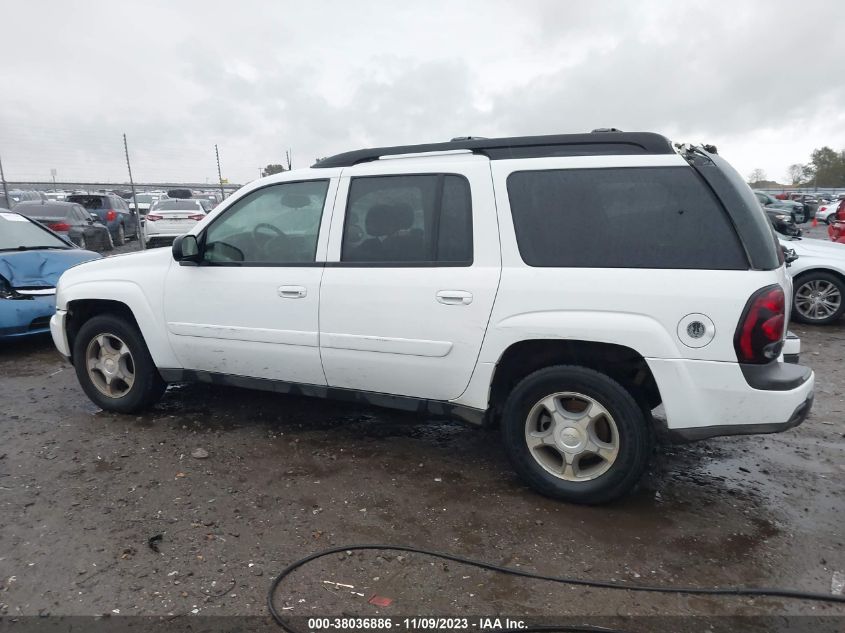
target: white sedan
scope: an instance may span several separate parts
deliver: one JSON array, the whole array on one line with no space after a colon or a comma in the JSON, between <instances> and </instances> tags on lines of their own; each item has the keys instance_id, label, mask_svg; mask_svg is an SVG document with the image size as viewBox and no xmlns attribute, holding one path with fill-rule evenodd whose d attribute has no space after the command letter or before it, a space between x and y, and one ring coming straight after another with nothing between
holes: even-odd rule
<instances>
[{"instance_id":1,"label":"white sedan","mask_svg":"<svg viewBox=\"0 0 845 633\"><path fill-rule=\"evenodd\" d=\"M204 218L206 214L206 208L202 200L188 199L166 199L155 203L145 218L144 231L146 245L150 246L157 241L172 240L176 237L184 234L191 230L195 224Z\"/></svg>"},{"instance_id":2,"label":"white sedan","mask_svg":"<svg viewBox=\"0 0 845 633\"><path fill-rule=\"evenodd\" d=\"M839 199L823 204L819 206L815 217L820 222L825 222L828 224L832 223L836 212L840 205L845 205L845 200Z\"/></svg>"},{"instance_id":3,"label":"white sedan","mask_svg":"<svg viewBox=\"0 0 845 633\"><path fill-rule=\"evenodd\" d=\"M802 323L824 325L837 322L845 310L845 244L822 240L802 238L790 238L783 236L778 236L783 247L793 251L799 257L790 263L788 270L793 279L793 294L792 319Z\"/></svg>"}]
</instances>

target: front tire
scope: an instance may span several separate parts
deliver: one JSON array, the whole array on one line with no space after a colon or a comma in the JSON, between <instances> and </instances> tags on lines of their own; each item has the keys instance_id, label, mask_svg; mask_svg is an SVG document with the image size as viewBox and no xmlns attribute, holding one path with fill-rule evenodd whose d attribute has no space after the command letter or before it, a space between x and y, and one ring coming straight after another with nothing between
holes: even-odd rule
<instances>
[{"instance_id":1,"label":"front tire","mask_svg":"<svg viewBox=\"0 0 845 633\"><path fill-rule=\"evenodd\" d=\"M807 324L826 325L833 323L839 320L845 311L845 281L836 275L825 271L812 271L799 276L794 282L792 319L798 322Z\"/></svg>"},{"instance_id":2,"label":"front tire","mask_svg":"<svg viewBox=\"0 0 845 633\"><path fill-rule=\"evenodd\" d=\"M90 399L104 410L122 413L132 413L147 408L158 401L166 388L166 383L161 379L140 332L134 324L116 315L104 314L92 318L83 324L74 340L73 355L75 370L81 386Z\"/></svg>"},{"instance_id":3,"label":"front tire","mask_svg":"<svg viewBox=\"0 0 845 633\"><path fill-rule=\"evenodd\" d=\"M628 391L607 375L585 367L560 365L537 371L524 378L508 396L503 412L501 430L506 450L513 467L525 482L539 493L556 499L583 504L607 503L628 493L640 479L647 466L653 443L652 434L642 410Z\"/></svg>"}]
</instances>

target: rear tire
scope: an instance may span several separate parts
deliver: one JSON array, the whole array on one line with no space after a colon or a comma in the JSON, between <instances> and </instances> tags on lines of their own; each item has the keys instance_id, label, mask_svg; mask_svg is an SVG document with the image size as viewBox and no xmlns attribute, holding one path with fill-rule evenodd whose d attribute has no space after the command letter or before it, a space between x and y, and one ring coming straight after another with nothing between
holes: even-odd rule
<instances>
[{"instance_id":1,"label":"rear tire","mask_svg":"<svg viewBox=\"0 0 845 633\"><path fill-rule=\"evenodd\" d=\"M612 501L628 493L640 479L648 464L653 445L653 434L640 407L629 392L605 374L580 366L557 365L534 372L519 382L507 398L502 415L501 431L507 453L515 470L526 483L539 493L556 499L583 504L600 504Z\"/></svg>"},{"instance_id":2,"label":"rear tire","mask_svg":"<svg viewBox=\"0 0 845 633\"><path fill-rule=\"evenodd\" d=\"M111 314L103 314L91 318L82 325L74 341L73 358L76 373L81 386L90 399L104 410L122 413L133 413L144 409L154 404L161 398L166 386L156 368L141 334L134 324L121 317Z\"/></svg>"},{"instance_id":3,"label":"rear tire","mask_svg":"<svg viewBox=\"0 0 845 633\"><path fill-rule=\"evenodd\" d=\"M118 227L117 236L113 243L117 246L123 246L126 241L125 230L122 222Z\"/></svg>"}]
</instances>

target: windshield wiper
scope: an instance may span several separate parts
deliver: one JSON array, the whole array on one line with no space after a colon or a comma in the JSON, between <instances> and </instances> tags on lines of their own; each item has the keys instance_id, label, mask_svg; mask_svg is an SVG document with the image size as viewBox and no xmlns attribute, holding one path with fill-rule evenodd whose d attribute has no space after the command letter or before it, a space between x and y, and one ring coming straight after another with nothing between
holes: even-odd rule
<instances>
[{"instance_id":1,"label":"windshield wiper","mask_svg":"<svg viewBox=\"0 0 845 633\"><path fill-rule=\"evenodd\" d=\"M52 249L63 250L71 248L66 246L46 245L41 245L39 246L22 246L7 248L0 249L0 251L18 251L41 250Z\"/></svg>"}]
</instances>

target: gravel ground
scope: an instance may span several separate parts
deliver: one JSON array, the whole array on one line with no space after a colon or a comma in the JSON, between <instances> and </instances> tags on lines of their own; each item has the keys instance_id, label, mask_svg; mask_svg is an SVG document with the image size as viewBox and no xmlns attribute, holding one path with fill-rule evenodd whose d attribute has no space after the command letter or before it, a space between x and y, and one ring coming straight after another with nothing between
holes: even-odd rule
<instances>
[{"instance_id":1,"label":"gravel ground","mask_svg":"<svg viewBox=\"0 0 845 633\"><path fill-rule=\"evenodd\" d=\"M172 386L156 409L139 416L115 415L98 410L79 389L73 369L57 355L48 336L0 347L0 614L16 615L266 615L266 592L273 576L288 563L322 548L355 543L393 543L438 549L549 574L671 585L767 585L830 593L833 573L845 570L843 395L845 336L843 325L824 328L792 326L803 342L802 361L816 370L817 390L813 413L801 427L779 435L722 438L685 446L659 447L643 485L626 500L604 507L580 507L547 500L528 490L511 472L496 433L390 411L236 389L198 385ZM845 616L845 608L796 601L644 594L569 587L509 577L411 554L361 552L333 555L296 572L277 596L287 615L512 614L593 616L723 614L734 616L793 614ZM387 608L367 603L373 593L393 599ZM750 622L744 630L772 630Z\"/></svg>"}]
</instances>

